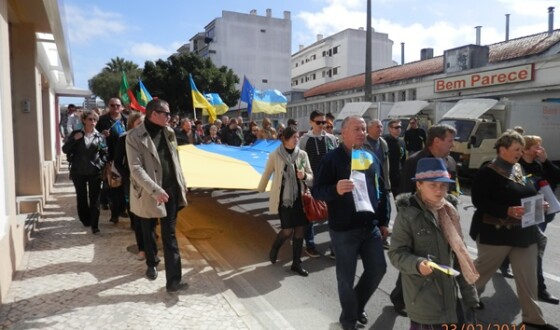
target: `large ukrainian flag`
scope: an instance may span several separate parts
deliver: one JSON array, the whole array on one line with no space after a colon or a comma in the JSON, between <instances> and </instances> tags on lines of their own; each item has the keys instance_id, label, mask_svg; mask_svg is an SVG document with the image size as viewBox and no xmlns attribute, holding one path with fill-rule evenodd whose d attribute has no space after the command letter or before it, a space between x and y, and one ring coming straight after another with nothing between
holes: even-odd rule
<instances>
[{"instance_id":1,"label":"large ukrainian flag","mask_svg":"<svg viewBox=\"0 0 560 330\"><path fill-rule=\"evenodd\" d=\"M245 189L252 190L256 189L266 165L268 155L282 143L278 140L260 140L251 146L237 147L218 144L192 145L186 145L178 147L182 170L189 188Z\"/></svg>"}]
</instances>

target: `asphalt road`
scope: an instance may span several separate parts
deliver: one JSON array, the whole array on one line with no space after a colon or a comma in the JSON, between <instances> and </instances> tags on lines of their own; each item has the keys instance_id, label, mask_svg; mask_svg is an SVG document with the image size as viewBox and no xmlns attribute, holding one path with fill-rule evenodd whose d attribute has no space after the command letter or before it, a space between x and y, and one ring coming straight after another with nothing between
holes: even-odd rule
<instances>
[{"instance_id":1,"label":"asphalt road","mask_svg":"<svg viewBox=\"0 0 560 330\"><path fill-rule=\"evenodd\" d=\"M334 261L324 256L320 258L303 257L303 265L311 274L305 279L288 270L291 263L291 248L287 242L280 251L279 262L273 265L268 261L268 252L279 226L279 221L276 216L268 214L268 194L248 191L202 190L194 189L189 195L190 204L179 216L185 220L180 222L179 228L192 242L214 268L226 285L237 297L251 317L253 329L340 329L338 318L340 310L336 286ZM480 323L493 329L513 329L521 320L520 310L515 295L515 283L513 279L505 279L497 273L490 282L481 298L487 308L476 315ZM388 298L397 276L396 270L389 264L387 273L367 306L370 321L365 329L408 329L410 319L396 315ZM559 260L560 220L556 220L546 229L549 239L544 265L546 283L551 293L560 296L560 273ZM461 196L460 213L463 225L463 232L467 235L473 210L469 196ZM327 223L316 225L318 250L328 252L329 240ZM541 303L541 307L549 323L560 326L560 314L556 305ZM476 244L468 237L467 244L472 255L476 257ZM361 273L360 265L357 274Z\"/></svg>"}]
</instances>

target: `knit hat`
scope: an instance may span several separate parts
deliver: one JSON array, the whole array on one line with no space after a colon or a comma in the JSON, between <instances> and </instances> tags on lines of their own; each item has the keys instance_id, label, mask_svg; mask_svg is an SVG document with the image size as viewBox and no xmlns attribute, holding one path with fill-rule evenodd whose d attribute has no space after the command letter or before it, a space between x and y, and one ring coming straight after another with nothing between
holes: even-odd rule
<instances>
[{"instance_id":1,"label":"knit hat","mask_svg":"<svg viewBox=\"0 0 560 330\"><path fill-rule=\"evenodd\" d=\"M449 174L443 161L443 159L439 158L433 158L423 158L418 161L417 166L416 173L414 178L411 179L414 181L428 181L439 182L454 183Z\"/></svg>"}]
</instances>

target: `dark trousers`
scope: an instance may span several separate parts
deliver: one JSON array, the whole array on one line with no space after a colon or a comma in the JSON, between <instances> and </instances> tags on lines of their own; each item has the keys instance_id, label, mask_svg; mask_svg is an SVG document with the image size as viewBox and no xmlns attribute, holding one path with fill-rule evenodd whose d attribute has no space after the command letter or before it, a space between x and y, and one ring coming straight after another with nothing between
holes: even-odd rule
<instances>
[{"instance_id":1,"label":"dark trousers","mask_svg":"<svg viewBox=\"0 0 560 330\"><path fill-rule=\"evenodd\" d=\"M304 240L305 238L306 247L313 248L315 247L314 237L315 235L314 228L314 224L313 222L309 222L305 227Z\"/></svg>"},{"instance_id":2,"label":"dark trousers","mask_svg":"<svg viewBox=\"0 0 560 330\"><path fill-rule=\"evenodd\" d=\"M336 255L336 273L338 288L338 292L342 310L339 320L343 327L352 326L356 324L359 314L364 311L365 306L374 292L377 288L385 273L387 268L383 247L382 237L380 231L377 227L371 228L365 227L346 231L336 231L330 230L331 242L333 248ZM358 257L361 257L363 265L364 271L360 277L357 284L354 286Z\"/></svg>"},{"instance_id":3,"label":"dark trousers","mask_svg":"<svg viewBox=\"0 0 560 330\"><path fill-rule=\"evenodd\" d=\"M167 285L168 286L180 283L182 275L182 268L178 245L176 237L176 227L178 207L178 200L176 194L169 194L169 201L165 204L167 216L160 218L161 239L162 239ZM157 218L146 218L138 217L142 227L143 239L146 256L146 263L148 267L156 267L160 261L157 255L157 246L154 228L157 222Z\"/></svg>"},{"instance_id":4,"label":"dark trousers","mask_svg":"<svg viewBox=\"0 0 560 330\"><path fill-rule=\"evenodd\" d=\"M111 211L111 219L118 219L121 214L125 209L125 195L124 190L122 184L120 187L114 188L109 188L110 209Z\"/></svg>"},{"instance_id":5,"label":"dark trousers","mask_svg":"<svg viewBox=\"0 0 560 330\"><path fill-rule=\"evenodd\" d=\"M79 220L83 223L84 226L90 226L93 228L98 228L99 216L100 212L99 207L99 195L101 187L101 179L99 174L93 175L72 175L72 180L75 187L77 199L77 207Z\"/></svg>"}]
</instances>

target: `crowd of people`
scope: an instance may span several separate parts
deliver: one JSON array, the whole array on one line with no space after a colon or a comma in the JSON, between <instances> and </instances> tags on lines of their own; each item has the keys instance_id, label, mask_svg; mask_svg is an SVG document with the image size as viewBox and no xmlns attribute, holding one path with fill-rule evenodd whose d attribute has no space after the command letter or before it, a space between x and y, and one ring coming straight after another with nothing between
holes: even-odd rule
<instances>
[{"instance_id":1,"label":"crowd of people","mask_svg":"<svg viewBox=\"0 0 560 330\"><path fill-rule=\"evenodd\" d=\"M279 139L282 143L269 156L257 190L265 191L272 177L269 211L279 216L281 227L267 256L274 265L284 242L291 239L292 253L291 271L306 278L309 274L301 258L304 253L313 258L325 255L335 260L337 288L341 307L339 321L343 329L356 329L368 323L366 305L386 273L387 265L384 249L388 249L388 260L400 273L390 297L396 312L410 318L410 329L447 329L446 325L476 323L476 310L487 308L481 299L486 284L499 268L511 264L524 324L537 329L558 329L545 321L538 300L556 305L560 302L546 288L542 268L546 242L545 229L555 214L546 215L542 223L522 227L521 218L527 213L521 200L536 195L542 186L550 186L553 190L560 181L560 169L548 159L540 137L508 130L495 142L496 158L475 175L472 187L472 200L476 209L468 235L477 243L478 254L474 259L467 251L457 209L456 164L450 154L457 131L449 125L433 125L426 131L419 127L417 118L412 118L405 133L399 119L388 120L388 134L382 135L384 123L377 118L367 122L360 116L349 116L342 121L340 138L332 134L334 117L315 110L309 116L310 130L300 135L297 121L291 119L275 128L267 117L261 123L223 116L212 124L172 115L166 101L157 98L148 103L145 114L136 113L124 114L121 99L112 97L105 113L69 108L67 119L60 126L65 142L63 148L70 164L70 174L76 190L79 220L95 234L99 232L100 204L107 200L111 210L110 222L117 223L122 216L129 217L139 251L138 258L146 262L146 278L155 281L159 262L155 228L159 225L163 247L167 292L175 292L188 286L182 279L181 263L175 231L178 211L187 205L187 183L181 172L177 145L214 143L235 146L251 145L262 139ZM328 208L330 251L318 251L314 239L314 222L307 221L302 194L309 187L315 199L325 202ZM369 160L368 167L353 169L355 151ZM363 271L356 281L357 263L361 260ZM396 214L391 234L390 221L392 212ZM396 209L391 210L391 198L395 201ZM118 172L117 184L111 177ZM545 202L542 206L546 213L549 204Z\"/></svg>"}]
</instances>

